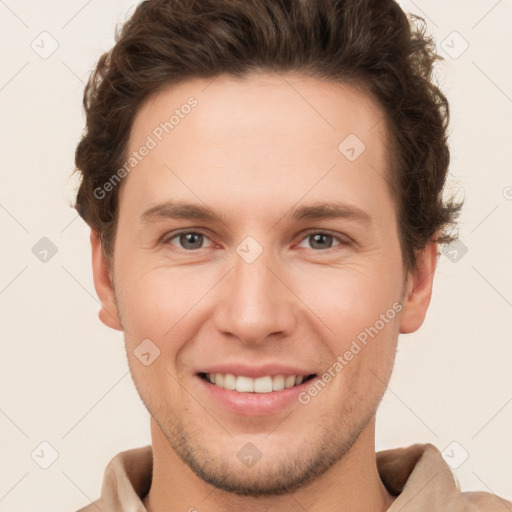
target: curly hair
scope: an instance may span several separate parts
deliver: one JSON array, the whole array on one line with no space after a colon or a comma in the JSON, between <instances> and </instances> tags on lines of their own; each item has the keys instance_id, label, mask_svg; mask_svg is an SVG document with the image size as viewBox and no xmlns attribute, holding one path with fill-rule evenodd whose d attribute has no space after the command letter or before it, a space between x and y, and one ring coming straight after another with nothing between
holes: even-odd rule
<instances>
[{"instance_id":1,"label":"curly hair","mask_svg":"<svg viewBox=\"0 0 512 512\"><path fill-rule=\"evenodd\" d=\"M91 228L99 234L107 261L111 264L117 225L119 185L99 200L94 191L106 183L125 162L131 127L138 109L147 98L167 86L195 78L212 78L222 74L240 77L259 71L278 72L295 71L324 80L352 84L367 92L383 107L392 147L388 155L389 179L395 204L403 264L407 271L417 267L417 254L430 240L446 245L457 238L453 231L463 202L445 201L443 195L450 158L448 143L449 106L446 97L433 81L434 63L443 58L436 53L433 38L426 34L426 22L419 16L404 13L395 0L148 0L138 5L131 16L116 33L114 46L101 56L85 87L83 101L86 117L86 127L75 151L75 172L82 173L74 207Z\"/></svg>"}]
</instances>

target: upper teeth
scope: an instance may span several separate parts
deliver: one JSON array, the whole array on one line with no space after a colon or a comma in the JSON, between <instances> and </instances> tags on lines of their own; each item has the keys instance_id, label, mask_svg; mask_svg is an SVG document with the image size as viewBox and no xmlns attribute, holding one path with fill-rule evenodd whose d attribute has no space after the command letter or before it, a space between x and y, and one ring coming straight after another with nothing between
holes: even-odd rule
<instances>
[{"instance_id":1,"label":"upper teeth","mask_svg":"<svg viewBox=\"0 0 512 512\"><path fill-rule=\"evenodd\" d=\"M236 376L232 374L221 374L219 373L211 374L206 373L206 377L211 383L229 390L235 390L239 392L249 392L264 393L281 390L285 388L290 388L303 382L304 376L283 376L283 375L258 377L254 379L246 376Z\"/></svg>"}]
</instances>

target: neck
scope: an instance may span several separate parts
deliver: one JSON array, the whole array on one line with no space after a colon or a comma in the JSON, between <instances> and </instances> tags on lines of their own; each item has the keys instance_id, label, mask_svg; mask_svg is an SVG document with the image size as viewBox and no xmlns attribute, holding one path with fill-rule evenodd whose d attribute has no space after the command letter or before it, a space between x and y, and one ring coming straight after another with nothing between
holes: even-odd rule
<instances>
[{"instance_id":1,"label":"neck","mask_svg":"<svg viewBox=\"0 0 512 512\"><path fill-rule=\"evenodd\" d=\"M180 510L194 512L219 512L227 510L262 512L281 509L314 512L366 511L383 512L389 509L394 499L387 491L378 474L375 453L375 415L345 456L312 482L304 487L286 495L253 497L240 496L216 488L200 479L178 456L169 444L157 424L151 418L151 429L153 452L153 473L150 491L142 502L149 512L165 512L169 510Z\"/></svg>"}]
</instances>

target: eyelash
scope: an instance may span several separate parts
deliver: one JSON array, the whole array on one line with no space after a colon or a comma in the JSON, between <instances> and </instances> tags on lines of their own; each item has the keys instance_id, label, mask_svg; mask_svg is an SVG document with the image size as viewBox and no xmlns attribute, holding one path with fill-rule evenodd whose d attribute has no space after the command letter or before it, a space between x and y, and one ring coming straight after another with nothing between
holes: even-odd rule
<instances>
[{"instance_id":1,"label":"eyelash","mask_svg":"<svg viewBox=\"0 0 512 512\"><path fill-rule=\"evenodd\" d=\"M329 252L343 246L347 246L351 245L351 241L348 240L327 230L310 230L302 235L301 242L310 236L316 234L326 235L331 237L338 241L338 245L325 249L312 250L317 253L324 253ZM172 233L163 237L161 243L164 245L171 247L170 241L181 235L188 234L199 234L204 236L210 238L207 233L199 229L197 230L186 230ZM172 250L188 252L191 253L199 251L202 248L190 250L177 248L172 248Z\"/></svg>"}]
</instances>

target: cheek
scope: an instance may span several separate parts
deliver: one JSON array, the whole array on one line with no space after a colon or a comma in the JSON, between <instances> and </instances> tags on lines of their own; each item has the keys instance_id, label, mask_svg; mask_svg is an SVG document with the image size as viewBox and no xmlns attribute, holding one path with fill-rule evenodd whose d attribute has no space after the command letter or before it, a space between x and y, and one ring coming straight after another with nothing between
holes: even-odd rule
<instances>
[{"instance_id":1,"label":"cheek","mask_svg":"<svg viewBox=\"0 0 512 512\"><path fill-rule=\"evenodd\" d=\"M128 286L124 287L121 293L123 309L123 313L126 318L125 325L130 332L150 338L162 339L171 336L180 326L181 321L192 314L194 307L209 288L205 279L205 274L197 271L186 272L181 268L155 268L148 271L140 272L127 269L125 276L129 276Z\"/></svg>"},{"instance_id":2,"label":"cheek","mask_svg":"<svg viewBox=\"0 0 512 512\"><path fill-rule=\"evenodd\" d=\"M396 283L388 279L389 273L362 266L348 265L340 268L320 268L315 271L303 272L294 280L293 289L312 311L318 315L338 336L345 338L349 335L354 335L357 329L373 324L378 319L380 314L386 312L398 297Z\"/></svg>"},{"instance_id":3,"label":"cheek","mask_svg":"<svg viewBox=\"0 0 512 512\"><path fill-rule=\"evenodd\" d=\"M322 321L320 325L327 345L329 356L326 362L331 372L337 375L343 375L338 382L343 382L362 396L367 392L371 397L381 388L377 376L385 382L393 362L398 331L398 323L401 305L398 301L397 284L389 278L389 273L366 268L353 268L335 269L326 269L315 276L302 276L301 288L297 295L303 297L308 306Z\"/></svg>"}]
</instances>

